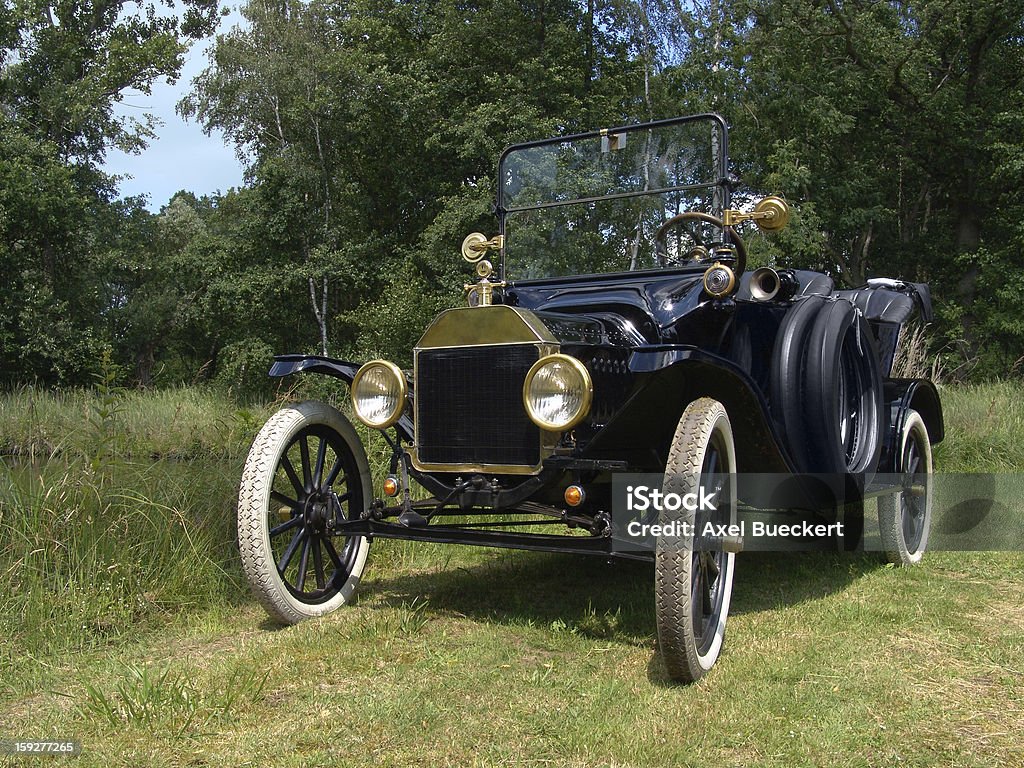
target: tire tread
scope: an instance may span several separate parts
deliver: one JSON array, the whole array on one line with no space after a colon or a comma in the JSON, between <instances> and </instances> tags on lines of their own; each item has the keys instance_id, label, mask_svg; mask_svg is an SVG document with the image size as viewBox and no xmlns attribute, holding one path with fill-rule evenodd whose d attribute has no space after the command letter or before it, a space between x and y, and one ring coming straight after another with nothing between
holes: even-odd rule
<instances>
[{"instance_id":1,"label":"tire tread","mask_svg":"<svg viewBox=\"0 0 1024 768\"><path fill-rule=\"evenodd\" d=\"M708 669L700 662L693 636L692 603L690 596L692 553L689 549L675 545L656 548L655 569L655 593L656 621L660 651L667 671L671 678L682 682L694 682L704 675ZM723 416L728 426L728 417L723 404L705 397L694 401L686 408L677 427L666 462L666 479L700 477L706 451L718 422Z\"/></svg>"},{"instance_id":2,"label":"tire tread","mask_svg":"<svg viewBox=\"0 0 1024 768\"><path fill-rule=\"evenodd\" d=\"M289 625L332 611L347 600L349 595L345 594L318 605L298 604L282 587L276 564L266 538L266 518L271 489L280 454L288 437L307 423L326 423L336 428L354 452L365 490L369 491L369 470L365 452L348 420L337 410L323 403L308 401L280 409L271 416L258 433L249 452L240 482L238 509L238 540L242 569L254 596L272 618ZM368 542L364 539L360 546L364 549L350 578L351 589L346 588L350 595L360 578Z\"/></svg>"}]
</instances>

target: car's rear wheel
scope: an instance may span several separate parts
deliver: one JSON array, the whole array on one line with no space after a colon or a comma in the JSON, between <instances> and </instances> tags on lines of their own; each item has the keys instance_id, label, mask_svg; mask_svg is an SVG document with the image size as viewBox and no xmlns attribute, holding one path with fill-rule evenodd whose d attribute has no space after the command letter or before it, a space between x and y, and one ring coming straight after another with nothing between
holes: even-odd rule
<instances>
[{"instance_id":1,"label":"car's rear wheel","mask_svg":"<svg viewBox=\"0 0 1024 768\"><path fill-rule=\"evenodd\" d=\"M320 402L305 402L280 410L269 419L255 439L244 468L239 495L238 518L239 546L243 571L256 597L273 618L289 624L331 612L350 600L361 578L370 544L364 537L335 535L335 525L344 519L359 518L373 488L366 454L350 422L334 408Z\"/></svg>"},{"instance_id":2,"label":"car's rear wheel","mask_svg":"<svg viewBox=\"0 0 1024 768\"><path fill-rule=\"evenodd\" d=\"M927 546L932 514L932 474L933 468L930 439L925 422L916 410L908 410L905 416L898 445L896 469L902 476L902 490L895 494L879 497L879 519L882 547L888 561L898 565L909 566L919 563Z\"/></svg>"},{"instance_id":3,"label":"car's rear wheel","mask_svg":"<svg viewBox=\"0 0 1024 768\"><path fill-rule=\"evenodd\" d=\"M709 398L700 398L687 406L678 424L667 460L663 493L700 500L702 486L714 509L662 509L659 522L673 525L679 531L685 523L694 536L662 536L657 539L655 558L655 604L659 648L669 677L680 682L695 682L710 669L720 655L731 599L735 554L724 551L716 536L707 536L709 523L717 531L736 522L735 475L735 451L730 421L723 404Z\"/></svg>"},{"instance_id":4,"label":"car's rear wheel","mask_svg":"<svg viewBox=\"0 0 1024 768\"><path fill-rule=\"evenodd\" d=\"M854 306L844 299L829 301L819 297L810 297L797 303L783 320L773 355L771 387L773 413L786 439L787 447L799 471L826 474L872 474L876 469L881 447L882 409L882 386L880 365L869 326Z\"/></svg>"}]
</instances>

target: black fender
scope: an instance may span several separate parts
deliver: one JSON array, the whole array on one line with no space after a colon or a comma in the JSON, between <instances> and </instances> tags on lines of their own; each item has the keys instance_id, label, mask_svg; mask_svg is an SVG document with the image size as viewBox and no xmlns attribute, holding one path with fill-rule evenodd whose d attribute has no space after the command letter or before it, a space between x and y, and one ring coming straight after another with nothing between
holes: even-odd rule
<instances>
[{"instance_id":1,"label":"black fender","mask_svg":"<svg viewBox=\"0 0 1024 768\"><path fill-rule=\"evenodd\" d=\"M298 373L316 373L330 376L344 381L350 386L361 364L315 355L286 354L275 356L268 375L272 377L283 377ZM400 438L408 442L413 442L414 428L411 413L413 390L413 383L407 373L406 375L409 395L405 411L395 426Z\"/></svg>"},{"instance_id":2,"label":"black fender","mask_svg":"<svg viewBox=\"0 0 1024 768\"><path fill-rule=\"evenodd\" d=\"M879 466L886 472L895 472L895 453L899 438L902 432L907 412L912 409L919 413L928 431L929 441L934 445L944 440L944 417L940 397L934 384L926 379L893 379L885 382L883 390L884 400L888 407L889 422L885 434L885 439Z\"/></svg>"},{"instance_id":3,"label":"black fender","mask_svg":"<svg viewBox=\"0 0 1024 768\"><path fill-rule=\"evenodd\" d=\"M586 456L621 456L624 449L634 446L640 451L659 444L664 455L649 456L646 463L653 469L659 461L663 469L665 455L681 414L689 403L702 396L712 397L724 404L732 424L737 455L737 468L741 472L790 473L793 465L771 421L766 400L748 374L728 359L686 345L660 345L637 349L630 355L629 370L637 376L636 385L622 408L589 442L584 450Z\"/></svg>"},{"instance_id":4,"label":"black fender","mask_svg":"<svg viewBox=\"0 0 1024 768\"><path fill-rule=\"evenodd\" d=\"M350 385L361 364L353 363L321 356L309 355L288 354L286 355L276 355L269 372L269 377L282 377L301 372L320 373L341 379Z\"/></svg>"}]
</instances>

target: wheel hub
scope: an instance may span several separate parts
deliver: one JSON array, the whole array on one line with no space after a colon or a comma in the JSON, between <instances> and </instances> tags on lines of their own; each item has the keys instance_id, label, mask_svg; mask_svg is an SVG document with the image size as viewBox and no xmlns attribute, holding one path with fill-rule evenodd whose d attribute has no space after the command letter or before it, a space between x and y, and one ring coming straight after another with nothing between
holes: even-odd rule
<instances>
[{"instance_id":1,"label":"wheel hub","mask_svg":"<svg viewBox=\"0 0 1024 768\"><path fill-rule=\"evenodd\" d=\"M303 517L304 524L313 531L318 532L323 532L328 516L329 509L327 500L320 494L313 494L306 501L304 506Z\"/></svg>"}]
</instances>

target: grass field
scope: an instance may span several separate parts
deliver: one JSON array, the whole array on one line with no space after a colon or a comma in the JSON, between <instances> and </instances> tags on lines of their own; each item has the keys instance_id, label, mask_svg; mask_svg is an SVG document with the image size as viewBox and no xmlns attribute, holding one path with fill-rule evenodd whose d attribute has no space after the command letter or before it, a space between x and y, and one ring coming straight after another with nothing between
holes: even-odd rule
<instances>
[{"instance_id":1,"label":"grass field","mask_svg":"<svg viewBox=\"0 0 1024 768\"><path fill-rule=\"evenodd\" d=\"M0 446L19 454L0 474L0 738L75 738L83 743L82 765L194 766L447 765L664 766L711 764L746 766L1024 766L1024 553L931 553L920 568L894 571L869 554L740 554L726 650L712 673L691 688L668 685L656 656L650 566L543 554L376 542L357 603L325 619L283 629L269 623L240 580L232 529L234 495L248 440L266 414L199 392L46 395L28 390L0 398ZM1024 386L997 384L946 390L947 440L936 453L938 470L1018 472L1024 467Z\"/></svg>"}]
</instances>

